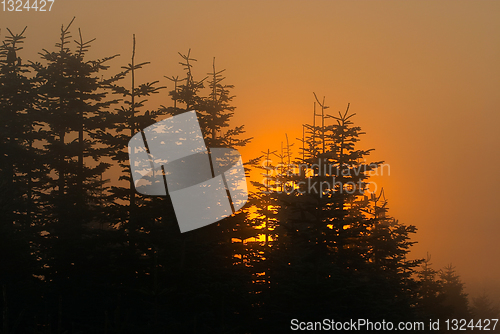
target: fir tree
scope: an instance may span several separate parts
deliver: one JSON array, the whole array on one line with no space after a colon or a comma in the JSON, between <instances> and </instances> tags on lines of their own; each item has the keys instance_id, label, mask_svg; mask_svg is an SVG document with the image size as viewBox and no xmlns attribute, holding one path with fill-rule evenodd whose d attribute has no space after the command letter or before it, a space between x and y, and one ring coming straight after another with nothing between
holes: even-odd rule
<instances>
[{"instance_id":1,"label":"fir tree","mask_svg":"<svg viewBox=\"0 0 500 334\"><path fill-rule=\"evenodd\" d=\"M216 332L226 330L237 323L234 318L238 312L241 318L244 313L240 308L243 301L248 299L247 289L251 287L250 275L243 259L253 255L246 247L244 242L233 242L233 240L243 240L247 238L248 233L255 234L249 227L245 208L236 214L208 226L173 237L173 244L178 245L178 277L175 283L180 294L185 288L192 292L184 298L184 302L179 304L179 309L188 312L187 305L197 299L198 309L189 311L192 316L188 321L196 323L196 327ZM211 73L206 77L198 81L193 74L193 63L197 60L192 58L190 49L186 55L180 54L182 58L181 64L185 73L185 78L171 77L175 88L169 92L173 100L173 106L162 108L161 113L174 116L186 111L195 110L204 136L205 144L209 151L211 147L237 147L245 145L250 139L239 138L244 132L243 126L232 127L231 122L235 109L231 104L233 97L230 92L232 86L224 83L223 70L217 71L214 60ZM210 90L206 96L202 95L206 87ZM212 320L206 319L206 314L212 314ZM226 319L232 319L231 323L226 323Z\"/></svg>"},{"instance_id":2,"label":"fir tree","mask_svg":"<svg viewBox=\"0 0 500 334\"><path fill-rule=\"evenodd\" d=\"M38 288L36 275L40 274L40 266L36 259L38 255L39 242L37 235L40 230L37 225L41 218L40 211L37 207L40 196L34 190L44 169L38 160L38 152L33 144L37 136L37 118L33 106L36 97L35 82L32 77L32 69L29 63L21 59L26 27L21 33L15 34L10 30L0 46L0 287L2 294L0 302L2 313L2 332L9 333L15 331L22 313L32 314L32 310L25 307L31 302L33 306L39 301L37 292Z\"/></svg>"},{"instance_id":3,"label":"fir tree","mask_svg":"<svg viewBox=\"0 0 500 334\"><path fill-rule=\"evenodd\" d=\"M170 253L161 248L160 244L169 244L169 233L179 231L172 216L172 207L168 198L150 198L137 193L132 179L128 151L128 141L137 133L142 133L143 129L154 123L159 114L158 110L143 110L149 96L159 93L164 87L158 85L158 81L138 83L137 77L140 72L149 62L136 62L136 38L133 34L131 61L126 66L122 66L122 71L113 77L113 81L106 84L107 88L120 97L121 106L106 115L108 121L113 124L108 130L99 132L99 139L109 150L106 156L119 170L118 177L113 180L115 184L107 191L107 201L109 205L106 209L109 224L117 233L113 250L115 285L116 292L130 303L140 304L144 302L158 304L158 298L165 287L160 284L160 275L161 257L167 257ZM139 318L151 315L146 311L135 314ZM158 318L158 314L154 315L154 324Z\"/></svg>"},{"instance_id":4,"label":"fir tree","mask_svg":"<svg viewBox=\"0 0 500 334\"><path fill-rule=\"evenodd\" d=\"M39 253L44 265L43 275L47 283L44 300L59 309L58 327L64 326L61 319L71 320L63 314L76 314L83 311L93 313L83 305L67 301L86 299L80 293L86 290L96 288L91 283L106 266L98 266L96 260L106 258L96 240L97 236L95 228L106 219L102 209L102 189L106 181L101 178L110 165L100 160L102 151L97 139L98 133L108 126L103 112L115 101L106 99L105 84L102 73L108 69L107 62L116 56L93 60L87 60L87 52L93 40L85 42L80 31L73 50L70 41L70 29L73 19L68 26L62 26L59 40L54 51L42 50L40 62L32 64L36 74L37 91L36 108L40 121L39 131L40 137L34 146L42 149L39 159L46 168L46 173L40 178L40 200L38 204L43 210L43 219L39 226L44 230Z\"/></svg>"},{"instance_id":5,"label":"fir tree","mask_svg":"<svg viewBox=\"0 0 500 334\"><path fill-rule=\"evenodd\" d=\"M450 264L440 271L439 275L442 282L442 292L444 297L443 306L449 313L449 318L462 319L468 319L472 317L469 309L467 295L464 291L464 285L461 281L459 276L456 273L455 268Z\"/></svg>"},{"instance_id":6,"label":"fir tree","mask_svg":"<svg viewBox=\"0 0 500 334\"><path fill-rule=\"evenodd\" d=\"M422 263L421 267L417 273L419 285L418 292L418 298L417 309L419 312L422 319L438 319L446 315L443 313L443 307L444 297L442 293L442 281L439 279L438 272L432 268L431 259L430 255L428 254L426 259Z\"/></svg>"}]
</instances>

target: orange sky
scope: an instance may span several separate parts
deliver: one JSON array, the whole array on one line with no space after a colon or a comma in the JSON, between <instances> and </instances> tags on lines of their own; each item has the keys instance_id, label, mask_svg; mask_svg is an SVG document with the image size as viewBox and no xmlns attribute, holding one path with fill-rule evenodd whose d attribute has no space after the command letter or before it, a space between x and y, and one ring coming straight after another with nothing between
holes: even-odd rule
<instances>
[{"instance_id":1,"label":"orange sky","mask_svg":"<svg viewBox=\"0 0 500 334\"><path fill-rule=\"evenodd\" d=\"M500 295L500 241L500 208L499 201L500 130L500 1L167 1L130 1L56 0L51 12L0 12L1 38L5 37L6 27L18 33L27 25L25 49L20 55L23 59L35 60L38 50L52 48L57 41L60 26L77 16L72 30L74 38L80 26L85 39L96 38L90 56L100 58L117 53L123 55L112 62L117 67L129 62L133 33L137 39L137 61L151 61L151 65L136 75L139 82L160 80L162 85L173 86L162 76L181 75L178 52L186 53L189 48L198 61L194 68L194 77L199 79L211 70L212 57L216 57L219 68L226 68L227 83L235 85L236 124L245 124L249 136L256 137L250 146L241 150L244 160L256 156L262 150L279 148L286 132L291 140L301 135L301 124L312 121L313 91L326 98L330 113L345 109L348 102L357 115L353 120L367 132L360 144L362 148L375 148L373 160L385 160L391 167L391 175L380 178L391 207L390 213L401 221L418 227L413 255L421 258L429 251L436 269L453 262L472 295L490 288ZM165 90L151 101L151 107L171 103Z\"/></svg>"}]
</instances>

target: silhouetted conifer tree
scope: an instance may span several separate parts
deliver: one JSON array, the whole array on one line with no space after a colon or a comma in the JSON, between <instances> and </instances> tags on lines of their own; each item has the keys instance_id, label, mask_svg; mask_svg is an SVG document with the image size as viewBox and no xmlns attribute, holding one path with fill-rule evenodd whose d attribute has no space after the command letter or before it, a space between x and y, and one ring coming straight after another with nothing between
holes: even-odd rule
<instances>
[{"instance_id":1,"label":"silhouetted conifer tree","mask_svg":"<svg viewBox=\"0 0 500 334\"><path fill-rule=\"evenodd\" d=\"M102 211L102 189L105 182L101 177L110 165L100 160L103 147L98 147L97 134L108 126L104 112L114 101L106 99L106 93L103 89L106 82L102 77L102 72L108 69L106 63L116 56L93 60L88 60L86 55L92 41L84 41L80 31L74 50L70 47L70 29L73 19L67 27L62 26L59 40L54 51L43 50L40 54L43 61L32 64L36 73L37 93L36 108L40 118L39 138L35 146L42 149L40 160L48 170L41 179L39 191L43 210L43 219L42 224L44 239L41 243L40 256L45 266L44 278L48 285L44 300L58 310L58 324L59 330L66 325L61 320L71 321L69 314L74 315L81 312L93 313L83 305L69 301L86 299L85 290L97 288L92 283L102 269L95 260L100 259L105 255L96 241L95 228L106 219Z\"/></svg>"},{"instance_id":2,"label":"silhouetted conifer tree","mask_svg":"<svg viewBox=\"0 0 500 334\"><path fill-rule=\"evenodd\" d=\"M108 156L116 165L118 172L112 173L118 176L108 191L108 201L110 205L106 209L110 224L120 233L114 250L117 286L117 293L123 296L119 306L130 312L130 305L155 304L155 310L152 314L149 307L144 308L144 312L137 312L135 318L145 322L144 317L149 317L152 323L156 323L158 316L158 298L165 286L160 279L160 257L167 257L171 253L159 248L160 245L169 243L167 231L178 231L175 221L168 213L172 212L170 201L163 198L151 198L137 193L131 175L128 151L128 143L131 137L156 121L159 112L155 110L145 110L145 104L150 96L165 88L158 85L158 81L138 83L137 77L140 72L149 62L136 62L136 39L134 34L133 39L131 60L126 66L122 66L122 71L114 77L114 81L105 86L121 98L121 105L106 116L113 125L108 131L100 133L100 140L111 150Z\"/></svg>"},{"instance_id":3,"label":"silhouetted conifer tree","mask_svg":"<svg viewBox=\"0 0 500 334\"><path fill-rule=\"evenodd\" d=\"M245 239L249 232L253 234L249 226L253 223L246 221L246 210L242 209L235 215L205 227L179 235L174 243L180 247L176 250L179 258L177 286L179 294L186 289L191 292L178 304L178 310L189 316L188 321L195 323L200 330L210 332L226 331L237 324L236 318L244 317L241 307L248 298L248 290L251 286L251 274L245 265L237 266L245 261L240 259L247 256L244 243L239 241ZM185 74L183 78L173 77L169 78L174 84L174 89L170 91L173 101L173 106L161 108L163 113L174 116L187 111L196 110L206 147L228 147L235 148L245 145L250 139L239 138L244 132L243 126L233 127L231 123L235 108L231 104L233 97L230 92L233 87L224 83L223 70L217 72L214 59L212 70L207 77L197 81L193 73L193 62L196 61L189 50L186 55L180 54L182 58L181 64ZM199 306L195 309L188 309L192 302ZM208 94L204 96L205 88L209 89ZM232 240L240 240L234 244Z\"/></svg>"},{"instance_id":4,"label":"silhouetted conifer tree","mask_svg":"<svg viewBox=\"0 0 500 334\"><path fill-rule=\"evenodd\" d=\"M443 307L444 297L442 293L442 282L439 278L438 272L432 268L430 262L431 258L429 253L417 273L419 285L417 292L418 299L417 310L422 319L438 319L447 315Z\"/></svg>"},{"instance_id":5,"label":"silhouetted conifer tree","mask_svg":"<svg viewBox=\"0 0 500 334\"><path fill-rule=\"evenodd\" d=\"M448 318L463 319L471 319L471 313L469 309L467 294L464 291L464 286L456 272L454 267L451 264L440 270L439 275L442 282L442 293L444 296L443 307L448 313Z\"/></svg>"},{"instance_id":6,"label":"silhouetted conifer tree","mask_svg":"<svg viewBox=\"0 0 500 334\"><path fill-rule=\"evenodd\" d=\"M30 304L35 305L38 301L38 279L33 276L40 273L40 264L36 261L39 245L38 234L40 230L37 225L41 218L38 206L39 196L34 188L39 182L43 166L38 160L38 152L33 143L37 137L37 116L32 108L36 97L35 83L29 62L21 59L26 27L21 33L15 34L10 30L0 46L0 287L3 293L0 301L2 316L0 320L2 333L10 333L15 331L22 314L32 314L33 308L26 308Z\"/></svg>"}]
</instances>

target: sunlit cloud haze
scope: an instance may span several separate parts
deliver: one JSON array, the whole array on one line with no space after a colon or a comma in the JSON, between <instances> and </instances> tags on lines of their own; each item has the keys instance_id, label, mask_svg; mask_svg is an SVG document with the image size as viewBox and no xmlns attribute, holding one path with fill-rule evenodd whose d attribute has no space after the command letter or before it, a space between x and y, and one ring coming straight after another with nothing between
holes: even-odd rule
<instances>
[{"instance_id":1,"label":"sunlit cloud haze","mask_svg":"<svg viewBox=\"0 0 500 334\"><path fill-rule=\"evenodd\" d=\"M137 40L136 60L152 62L136 75L141 82L158 80L172 90L173 86L164 76L181 75L178 52L185 53L191 48L191 56L198 60L194 66L194 77L200 79L212 70L212 58L216 58L217 68L226 69L227 84L234 84L236 113L233 124L244 124L252 143L240 151L245 161L260 154L261 150L277 150L287 134L297 155L299 144L295 139L302 136L302 124L312 122L313 92L326 99L329 114L346 109L347 103L356 115L353 121L366 132L360 143L361 148L376 148L371 155L374 161L383 160L390 165L390 174L376 179L389 200L390 214L406 224L417 225L416 244L412 252L413 258L423 258L429 251L435 270L452 263L473 296L486 290L500 295L500 241L499 171L500 161L500 3L495 1L143 1L78 1L56 0L51 12L0 12L1 38L5 36L7 27L18 33L27 25L25 47L20 58L34 60L42 48L50 50L58 40L61 24L67 25L76 15L71 31L75 38L80 27L85 40L96 38L89 55L99 58L120 53L110 64L116 69L130 62L133 33ZM167 89L150 99L149 108L157 108L162 104L171 105Z\"/></svg>"}]
</instances>

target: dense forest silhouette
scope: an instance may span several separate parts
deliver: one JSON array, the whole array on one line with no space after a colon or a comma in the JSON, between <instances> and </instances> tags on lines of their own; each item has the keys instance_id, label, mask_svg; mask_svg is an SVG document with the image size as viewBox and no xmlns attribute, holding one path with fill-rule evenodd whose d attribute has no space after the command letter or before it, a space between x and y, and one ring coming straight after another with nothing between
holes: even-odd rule
<instances>
[{"instance_id":1,"label":"dense forest silhouette","mask_svg":"<svg viewBox=\"0 0 500 334\"><path fill-rule=\"evenodd\" d=\"M369 195L366 190L371 172L383 165L383 161L368 162L370 151L356 147L363 132L354 122L355 116L349 109L328 115L325 101L314 95L313 124L305 124L296 157L287 138L278 151L264 147L262 156L246 162L246 171L260 170L264 181L252 181L254 190L245 208L231 217L181 235L169 197L150 197L137 194L131 179L127 148L128 140L136 133L160 119L196 109L207 146L237 148L250 143L243 126L233 126L231 119L236 111L232 103L232 88L215 62L205 78L195 78L192 70L196 60L189 53L179 55L184 77L168 76L169 90L158 82L137 83L135 74L151 64L135 60L135 35L131 42L131 56L117 73L110 73L110 60L125 62L124 56L111 55L100 59L88 59L87 54L93 40L85 41L80 31L71 33L72 23L62 27L56 45L40 51L38 60L25 60L21 54L26 32L7 32L0 49L0 281L2 291L0 333L278 333L290 331L290 320L308 321L366 319L373 321L422 321L427 324L430 319L473 319L498 318L500 311L485 295L469 301L453 265L437 271L431 267L430 258L413 260L409 256L416 228L391 218L383 191ZM144 108L149 96L167 91L172 104L151 109Z\"/></svg>"}]
</instances>

